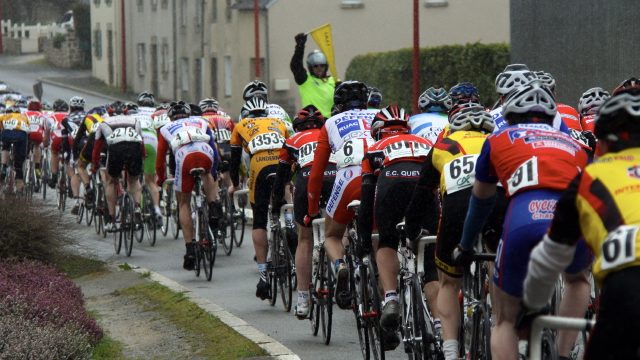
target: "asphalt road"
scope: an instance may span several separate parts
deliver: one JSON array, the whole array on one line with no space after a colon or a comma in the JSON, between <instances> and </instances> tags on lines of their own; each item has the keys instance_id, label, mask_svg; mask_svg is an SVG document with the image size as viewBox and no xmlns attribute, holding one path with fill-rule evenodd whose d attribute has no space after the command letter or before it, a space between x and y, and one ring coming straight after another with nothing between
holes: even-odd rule
<instances>
[{"instance_id":1,"label":"asphalt road","mask_svg":"<svg viewBox=\"0 0 640 360\"><path fill-rule=\"evenodd\" d=\"M254 253L250 238L251 229L247 227L244 243L241 248L234 248L230 257L219 251L214 268L212 283L202 277L196 278L194 273L182 270L182 257L184 253L184 246L182 240L159 237L156 246L151 248L145 240L142 244L135 243L131 257L127 258L124 254L115 255L111 235L105 239L96 235L92 227L74 226L74 233L82 250L102 260L116 261L147 268L170 278L187 287L197 294L210 300L251 324L261 331L276 339L296 353L303 359L356 359L361 358L352 311L343 311L334 306L333 329L331 344L327 347L323 344L321 335L317 337L312 337L309 320L301 321L296 319L293 314L284 312L279 298L275 307L271 307L267 302L262 302L255 297L255 289L258 277L253 257ZM39 69L36 65L23 68L12 65L6 66L8 59L0 57L0 79L15 89L28 93L32 91L32 86L40 76L86 76L87 72L77 72L65 70ZM44 99L51 101L57 98L67 99L78 94L67 89L44 84ZM88 107L109 102L104 98L80 94L84 96ZM395 351L386 353L388 359L406 358L401 345ZM56 212L54 205L55 195L50 192L46 208ZM68 212L63 216L72 218ZM295 291L293 297L295 302L296 296Z\"/></svg>"}]
</instances>

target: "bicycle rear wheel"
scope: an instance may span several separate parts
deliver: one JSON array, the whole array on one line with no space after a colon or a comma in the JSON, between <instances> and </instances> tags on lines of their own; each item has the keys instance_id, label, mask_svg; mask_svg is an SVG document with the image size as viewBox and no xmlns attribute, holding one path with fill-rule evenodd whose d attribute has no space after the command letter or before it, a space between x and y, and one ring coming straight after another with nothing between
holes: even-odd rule
<instances>
[{"instance_id":1,"label":"bicycle rear wheel","mask_svg":"<svg viewBox=\"0 0 640 360\"><path fill-rule=\"evenodd\" d=\"M373 359L378 360L384 360L385 358L384 343L380 321L381 310L380 305L381 304L378 289L378 281L375 276L376 272L373 260L369 260L364 277L366 280L365 286L367 286L364 307L369 315L366 319L370 348Z\"/></svg>"},{"instance_id":2,"label":"bicycle rear wheel","mask_svg":"<svg viewBox=\"0 0 640 360\"><path fill-rule=\"evenodd\" d=\"M134 205L132 197L126 192L123 196L123 223L121 223L121 232L124 236L124 243L127 257L131 256L133 244L135 227L134 216Z\"/></svg>"},{"instance_id":3,"label":"bicycle rear wheel","mask_svg":"<svg viewBox=\"0 0 640 360\"><path fill-rule=\"evenodd\" d=\"M269 277L269 281L271 292L271 297L269 302L271 306L275 306L277 300L278 280L278 274L277 267L280 262L279 255L276 246L276 241L272 239L271 246L271 261L268 267ZM273 232L273 236L275 236L275 232Z\"/></svg>"},{"instance_id":4,"label":"bicycle rear wheel","mask_svg":"<svg viewBox=\"0 0 640 360\"><path fill-rule=\"evenodd\" d=\"M147 186L143 186L143 193L141 205L142 220L142 224L144 232L144 236L152 247L156 244L157 230L157 226L155 209L153 203L150 191Z\"/></svg>"},{"instance_id":5,"label":"bicycle rear wheel","mask_svg":"<svg viewBox=\"0 0 640 360\"><path fill-rule=\"evenodd\" d=\"M213 246L214 238L208 224L208 215L206 209L204 207L199 211L198 232L199 250L203 269L207 280L211 282L213 266L215 261Z\"/></svg>"},{"instance_id":6,"label":"bicycle rear wheel","mask_svg":"<svg viewBox=\"0 0 640 360\"><path fill-rule=\"evenodd\" d=\"M80 200L77 216L76 214L76 222L79 224L81 224L84 218L85 209L85 205L83 200Z\"/></svg>"},{"instance_id":7,"label":"bicycle rear wheel","mask_svg":"<svg viewBox=\"0 0 640 360\"><path fill-rule=\"evenodd\" d=\"M246 222L246 218L244 202L239 201L241 206L240 209L235 209L233 214L234 224L233 229L234 227L234 241L236 246L239 247L242 245L245 231Z\"/></svg>"},{"instance_id":8,"label":"bicycle rear wheel","mask_svg":"<svg viewBox=\"0 0 640 360\"><path fill-rule=\"evenodd\" d=\"M221 204L223 212L222 217L219 221L219 230L217 231L220 235L218 239L222 246L226 255L231 255L233 248L234 242L233 235L234 233L232 211L229 205L229 197L228 193L225 188L222 188L220 194Z\"/></svg>"},{"instance_id":9,"label":"bicycle rear wheel","mask_svg":"<svg viewBox=\"0 0 640 360\"><path fill-rule=\"evenodd\" d=\"M325 345L329 345L331 339L332 325L333 303L332 295L334 291L334 284L333 273L331 269L331 261L322 248L321 253L321 260L320 264L321 268L320 276L321 280L320 285L319 304L322 327L322 332Z\"/></svg>"}]
</instances>

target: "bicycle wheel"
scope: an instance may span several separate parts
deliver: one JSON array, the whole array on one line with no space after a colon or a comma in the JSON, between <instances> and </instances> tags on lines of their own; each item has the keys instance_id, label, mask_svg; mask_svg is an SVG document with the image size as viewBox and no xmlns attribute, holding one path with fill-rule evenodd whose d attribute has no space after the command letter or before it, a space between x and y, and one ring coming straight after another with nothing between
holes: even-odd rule
<instances>
[{"instance_id":1,"label":"bicycle wheel","mask_svg":"<svg viewBox=\"0 0 640 360\"><path fill-rule=\"evenodd\" d=\"M234 224L234 238L235 244L238 248L242 245L245 231L246 221L245 206L245 201L239 201L240 205L240 209L235 209L233 214Z\"/></svg>"},{"instance_id":2,"label":"bicycle wheel","mask_svg":"<svg viewBox=\"0 0 640 360\"><path fill-rule=\"evenodd\" d=\"M209 226L209 215L205 204L199 211L198 231L199 243L199 249L201 256L202 266L204 270L206 279L211 282L213 266L215 261L213 246L215 240L212 232Z\"/></svg>"},{"instance_id":3,"label":"bicycle wheel","mask_svg":"<svg viewBox=\"0 0 640 360\"><path fill-rule=\"evenodd\" d=\"M131 256L133 244L135 227L134 216L134 205L132 197L126 191L123 197L123 202L122 217L123 221L121 224L121 234L125 235L123 236L126 254L127 258Z\"/></svg>"},{"instance_id":4,"label":"bicycle wheel","mask_svg":"<svg viewBox=\"0 0 640 360\"><path fill-rule=\"evenodd\" d=\"M79 205L78 212L76 216L76 222L79 224L81 224L84 218L85 206L84 201L82 200L80 200Z\"/></svg>"},{"instance_id":5,"label":"bicycle wheel","mask_svg":"<svg viewBox=\"0 0 640 360\"><path fill-rule=\"evenodd\" d=\"M373 359L378 360L385 360L384 343L382 335L382 329L380 324L381 304L379 296L378 285L378 281L375 276L376 272L373 260L370 260L363 275L366 280L365 286L367 286L364 307L369 315L366 318L370 348Z\"/></svg>"},{"instance_id":6,"label":"bicycle wheel","mask_svg":"<svg viewBox=\"0 0 640 360\"><path fill-rule=\"evenodd\" d=\"M321 321L320 320L321 304L320 306L321 289L322 283L321 283L323 267L319 261L316 263L314 260L312 263L312 280L309 291L310 299L309 297L310 310L309 308L311 331L313 336L317 336L320 326Z\"/></svg>"},{"instance_id":7,"label":"bicycle wheel","mask_svg":"<svg viewBox=\"0 0 640 360\"><path fill-rule=\"evenodd\" d=\"M46 200L47 190L48 185L50 177L50 170L49 159L47 155L46 157L46 153L43 153L42 166L42 175L41 182L42 196L43 200Z\"/></svg>"},{"instance_id":8,"label":"bicycle wheel","mask_svg":"<svg viewBox=\"0 0 640 360\"><path fill-rule=\"evenodd\" d=\"M427 358L429 340L430 338L426 328L422 298L422 291L420 281L416 275L411 283L411 310L411 330L412 336L411 340L412 344L412 350L413 359L423 359Z\"/></svg>"},{"instance_id":9,"label":"bicycle wheel","mask_svg":"<svg viewBox=\"0 0 640 360\"><path fill-rule=\"evenodd\" d=\"M139 243L141 243L144 239L144 235L145 231L144 226L144 215L142 211L142 209L140 209L140 213L139 217L135 215L135 209L134 211L134 215L132 219L133 223L132 228L132 233L135 240Z\"/></svg>"},{"instance_id":10,"label":"bicycle wheel","mask_svg":"<svg viewBox=\"0 0 640 360\"><path fill-rule=\"evenodd\" d=\"M277 298L278 282L278 274L277 267L280 262L279 255L277 248L277 241L273 240L277 237L275 230L272 233L272 239L270 242L270 248L271 260L268 265L269 281L271 292L271 297L269 302L271 306L275 306Z\"/></svg>"},{"instance_id":11,"label":"bicycle wheel","mask_svg":"<svg viewBox=\"0 0 640 360\"><path fill-rule=\"evenodd\" d=\"M333 273L331 269L331 262L323 249L321 253L322 262L320 262L321 270L320 276L321 280L320 285L320 303L320 312L322 327L322 332L325 345L329 345L331 338L332 323L333 303L332 295L334 291L334 282Z\"/></svg>"},{"instance_id":12,"label":"bicycle wheel","mask_svg":"<svg viewBox=\"0 0 640 360\"><path fill-rule=\"evenodd\" d=\"M220 198L223 212L222 217L219 221L219 230L215 232L219 233L218 239L221 244L226 255L231 255L233 248L234 242L232 234L234 233L233 223L232 218L232 212L229 206L229 197L227 192L225 188L222 188Z\"/></svg>"},{"instance_id":13,"label":"bicycle wheel","mask_svg":"<svg viewBox=\"0 0 640 360\"><path fill-rule=\"evenodd\" d=\"M172 192L171 195L172 207L171 205L172 210L171 215L172 213L171 219L172 233L175 240L177 240L179 236L180 229L179 214L179 207L178 207Z\"/></svg>"},{"instance_id":14,"label":"bicycle wheel","mask_svg":"<svg viewBox=\"0 0 640 360\"><path fill-rule=\"evenodd\" d=\"M119 199L119 203L116 207L116 211L115 216L113 220L114 224L118 226L117 230L114 230L113 235L114 233L114 248L116 254L120 254L122 246L123 240L122 226L123 222L123 201ZM103 232L106 233L106 228Z\"/></svg>"},{"instance_id":15,"label":"bicycle wheel","mask_svg":"<svg viewBox=\"0 0 640 360\"><path fill-rule=\"evenodd\" d=\"M275 240L279 241L279 263L277 269L280 293L283 304L283 308L286 312L290 312L292 304L292 292L293 288L292 273L292 256L287 245L283 230L282 228L278 233L279 237Z\"/></svg>"},{"instance_id":16,"label":"bicycle wheel","mask_svg":"<svg viewBox=\"0 0 640 360\"><path fill-rule=\"evenodd\" d=\"M152 198L149 189L145 186L143 189L142 214L143 220L143 225L145 234L144 236L152 247L155 245L157 238L157 222L155 210Z\"/></svg>"}]
</instances>

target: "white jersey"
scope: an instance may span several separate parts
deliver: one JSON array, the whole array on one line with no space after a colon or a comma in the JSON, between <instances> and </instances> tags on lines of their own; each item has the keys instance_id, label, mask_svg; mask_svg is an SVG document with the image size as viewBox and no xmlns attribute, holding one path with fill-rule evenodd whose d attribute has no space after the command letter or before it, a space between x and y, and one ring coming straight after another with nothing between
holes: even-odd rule
<instances>
[{"instance_id":1,"label":"white jersey","mask_svg":"<svg viewBox=\"0 0 640 360\"><path fill-rule=\"evenodd\" d=\"M152 107L139 107L138 110L137 115L147 116L151 117L156 111L156 109Z\"/></svg>"},{"instance_id":2,"label":"white jersey","mask_svg":"<svg viewBox=\"0 0 640 360\"><path fill-rule=\"evenodd\" d=\"M124 115L116 115L108 118L99 125L96 131L95 140L105 138L108 145L113 145L122 142L132 142L143 143L143 138L141 132L140 123L136 117Z\"/></svg>"},{"instance_id":3,"label":"white jersey","mask_svg":"<svg viewBox=\"0 0 640 360\"><path fill-rule=\"evenodd\" d=\"M449 124L447 115L440 113L420 113L410 117L408 122L411 134L416 135L429 140L433 143L435 143L439 135L444 130L445 126Z\"/></svg>"},{"instance_id":4,"label":"white jersey","mask_svg":"<svg viewBox=\"0 0 640 360\"><path fill-rule=\"evenodd\" d=\"M190 118L179 119L164 126L160 129L160 134L170 145L173 152L185 145L196 142L209 142L211 138L208 133L208 123L204 118L198 117L188 117Z\"/></svg>"},{"instance_id":5,"label":"white jersey","mask_svg":"<svg viewBox=\"0 0 640 360\"><path fill-rule=\"evenodd\" d=\"M349 166L358 165L362 162L366 148L375 142L371 136L371 124L373 119L379 110L373 109L371 110L349 110L333 116L326 121L323 128L326 131L333 158L329 160L335 162L338 169Z\"/></svg>"}]
</instances>

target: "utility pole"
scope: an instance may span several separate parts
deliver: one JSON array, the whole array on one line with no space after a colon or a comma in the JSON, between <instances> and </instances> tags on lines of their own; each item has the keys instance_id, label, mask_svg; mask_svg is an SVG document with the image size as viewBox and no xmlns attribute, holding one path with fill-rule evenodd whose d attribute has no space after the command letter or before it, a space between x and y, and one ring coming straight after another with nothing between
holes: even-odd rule
<instances>
[{"instance_id":1,"label":"utility pole","mask_svg":"<svg viewBox=\"0 0 640 360\"><path fill-rule=\"evenodd\" d=\"M126 94L127 89L127 81L126 46L126 33L125 12L126 14L125 7L125 1L121 0L120 4L121 8L121 41L122 45L121 52L121 67L122 75L121 80L122 78L121 91Z\"/></svg>"},{"instance_id":2,"label":"utility pole","mask_svg":"<svg viewBox=\"0 0 640 360\"><path fill-rule=\"evenodd\" d=\"M3 20L3 0L0 0L0 54L3 54L3 27L1 24L1 20Z\"/></svg>"},{"instance_id":3,"label":"utility pole","mask_svg":"<svg viewBox=\"0 0 640 360\"><path fill-rule=\"evenodd\" d=\"M415 115L418 111L418 99L420 88L420 74L419 70L420 66L419 39L419 0L413 0L413 41L412 74L412 111Z\"/></svg>"},{"instance_id":4,"label":"utility pole","mask_svg":"<svg viewBox=\"0 0 640 360\"><path fill-rule=\"evenodd\" d=\"M259 13L260 15L259 2L261 0L254 0L254 26L255 48L255 76L257 79L261 79L260 48L260 42L259 19Z\"/></svg>"}]
</instances>

